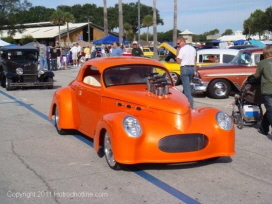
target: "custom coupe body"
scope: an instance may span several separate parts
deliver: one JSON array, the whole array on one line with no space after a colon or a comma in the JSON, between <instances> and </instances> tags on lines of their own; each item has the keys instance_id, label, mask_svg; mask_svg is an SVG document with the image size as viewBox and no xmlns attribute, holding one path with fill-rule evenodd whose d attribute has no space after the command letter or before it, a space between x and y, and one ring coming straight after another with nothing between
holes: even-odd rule
<instances>
[{"instance_id":1,"label":"custom coupe body","mask_svg":"<svg viewBox=\"0 0 272 204\"><path fill-rule=\"evenodd\" d=\"M136 57L111 57L107 58L97 58L86 62L80 69L77 77L66 87L57 90L53 97L49 114L49 120L55 119L56 130L61 134L66 134L68 129L75 129L83 133L88 137L93 138L94 148L97 152L103 148L107 162L112 169L119 169L125 164L148 163L166 163L189 162L224 156L230 156L234 154L235 133L231 118L225 113L215 108L205 107L191 109L187 98L174 86L168 70L158 61L146 58Z\"/></svg>"}]
</instances>

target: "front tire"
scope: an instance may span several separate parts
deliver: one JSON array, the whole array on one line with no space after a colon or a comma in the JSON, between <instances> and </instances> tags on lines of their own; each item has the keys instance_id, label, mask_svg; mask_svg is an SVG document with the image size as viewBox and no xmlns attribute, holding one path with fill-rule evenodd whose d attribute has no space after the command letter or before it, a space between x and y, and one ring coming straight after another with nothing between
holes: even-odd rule
<instances>
[{"instance_id":1,"label":"front tire","mask_svg":"<svg viewBox=\"0 0 272 204\"><path fill-rule=\"evenodd\" d=\"M13 90L12 89L11 84L12 80L6 77L5 82L5 86L7 91Z\"/></svg>"},{"instance_id":2,"label":"front tire","mask_svg":"<svg viewBox=\"0 0 272 204\"><path fill-rule=\"evenodd\" d=\"M53 83L53 78L52 77L48 77L47 80L47 82L49 82ZM53 84L46 87L49 89L53 89Z\"/></svg>"},{"instance_id":3,"label":"front tire","mask_svg":"<svg viewBox=\"0 0 272 204\"><path fill-rule=\"evenodd\" d=\"M119 170L121 169L121 165L115 160L113 151L112 150L111 142L110 137L108 132L105 132L104 139L104 154L107 162L110 168L114 169L115 170Z\"/></svg>"},{"instance_id":4,"label":"front tire","mask_svg":"<svg viewBox=\"0 0 272 204\"><path fill-rule=\"evenodd\" d=\"M64 129L61 129L59 126L59 121L60 119L58 107L56 105L55 109L55 113L54 117L55 121L55 125L57 132L61 135L66 135L67 133L68 132Z\"/></svg>"},{"instance_id":5,"label":"front tire","mask_svg":"<svg viewBox=\"0 0 272 204\"><path fill-rule=\"evenodd\" d=\"M208 94L211 98L220 99L228 98L231 88L231 86L229 82L227 80L223 79L218 79L211 81L208 87Z\"/></svg>"},{"instance_id":6,"label":"front tire","mask_svg":"<svg viewBox=\"0 0 272 204\"><path fill-rule=\"evenodd\" d=\"M172 80L176 86L180 84L181 84L181 79L179 74L175 72L170 72L170 77L171 75Z\"/></svg>"}]
</instances>

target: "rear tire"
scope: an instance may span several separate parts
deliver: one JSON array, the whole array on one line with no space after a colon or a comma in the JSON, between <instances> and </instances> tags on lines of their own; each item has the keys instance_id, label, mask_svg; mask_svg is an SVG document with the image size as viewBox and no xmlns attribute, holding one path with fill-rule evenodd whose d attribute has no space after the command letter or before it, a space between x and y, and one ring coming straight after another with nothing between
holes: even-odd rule
<instances>
[{"instance_id":1,"label":"rear tire","mask_svg":"<svg viewBox=\"0 0 272 204\"><path fill-rule=\"evenodd\" d=\"M207 91L208 91L208 94L211 98L220 99L228 98L231 89L231 85L230 84L227 80L223 79L216 79L209 83Z\"/></svg>"},{"instance_id":2,"label":"rear tire","mask_svg":"<svg viewBox=\"0 0 272 204\"><path fill-rule=\"evenodd\" d=\"M55 113L54 117L55 121L55 125L57 132L61 135L66 135L67 134L67 130L63 129L62 130L59 126L59 121L60 119L58 107L56 105L55 109Z\"/></svg>"}]
</instances>

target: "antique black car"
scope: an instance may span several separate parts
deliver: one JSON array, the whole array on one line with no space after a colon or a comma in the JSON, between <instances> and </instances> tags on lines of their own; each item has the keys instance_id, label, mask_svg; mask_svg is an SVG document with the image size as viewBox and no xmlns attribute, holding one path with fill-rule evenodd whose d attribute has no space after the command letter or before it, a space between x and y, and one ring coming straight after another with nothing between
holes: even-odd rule
<instances>
[{"instance_id":1,"label":"antique black car","mask_svg":"<svg viewBox=\"0 0 272 204\"><path fill-rule=\"evenodd\" d=\"M29 87L39 86L40 87L45 87L49 89L53 89L53 81L54 73L50 71L46 70L39 69L38 66L39 50L33 47L15 46L5 46L0 48L0 81L2 86L6 88L7 91L12 90L16 88Z\"/></svg>"}]
</instances>

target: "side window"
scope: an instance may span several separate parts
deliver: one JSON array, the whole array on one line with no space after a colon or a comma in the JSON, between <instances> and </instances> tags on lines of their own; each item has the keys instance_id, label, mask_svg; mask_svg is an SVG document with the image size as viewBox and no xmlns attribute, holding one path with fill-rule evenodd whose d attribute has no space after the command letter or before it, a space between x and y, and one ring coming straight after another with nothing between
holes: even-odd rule
<instances>
[{"instance_id":1,"label":"side window","mask_svg":"<svg viewBox=\"0 0 272 204\"><path fill-rule=\"evenodd\" d=\"M223 63L228 63L236 56L225 54L223 56Z\"/></svg>"}]
</instances>

